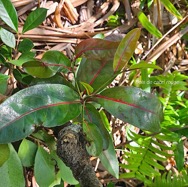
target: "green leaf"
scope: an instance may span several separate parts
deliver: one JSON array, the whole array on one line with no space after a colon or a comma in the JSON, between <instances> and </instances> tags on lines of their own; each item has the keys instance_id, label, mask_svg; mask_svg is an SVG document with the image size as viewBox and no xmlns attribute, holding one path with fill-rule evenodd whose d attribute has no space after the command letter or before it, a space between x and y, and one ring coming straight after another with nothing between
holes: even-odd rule
<instances>
[{"instance_id":1,"label":"green leaf","mask_svg":"<svg viewBox=\"0 0 188 187\"><path fill-rule=\"evenodd\" d=\"M52 153L53 150L56 150L56 143L53 135L48 132L44 130L40 130L38 131L33 133L32 136L38 139L43 142L45 142L45 143Z\"/></svg>"},{"instance_id":2,"label":"green leaf","mask_svg":"<svg viewBox=\"0 0 188 187\"><path fill-rule=\"evenodd\" d=\"M152 160L155 159L153 157L150 157L151 155L150 156L148 154L146 154L146 157L145 157L145 162L147 162L149 165L154 166L156 169L163 170L165 169L164 166L163 166L157 162L156 160ZM148 153L149 151L147 153ZM153 154L153 153L152 153ZM158 158L158 157L157 157ZM152 159L151 159L152 158ZM158 159L157 160L158 160Z\"/></svg>"},{"instance_id":3,"label":"green leaf","mask_svg":"<svg viewBox=\"0 0 188 187\"><path fill-rule=\"evenodd\" d=\"M25 85L29 85L34 78L31 76L23 72L18 69L14 69L13 72L14 78L19 82Z\"/></svg>"},{"instance_id":4,"label":"green leaf","mask_svg":"<svg viewBox=\"0 0 188 187\"><path fill-rule=\"evenodd\" d=\"M70 88L66 86L58 84L43 84L41 85L35 85L20 91L10 97L4 102L0 106L0 143L5 143L15 141L22 139L30 134L34 131L36 126L41 125L48 127L52 127L64 124L70 120L78 116L81 110L81 106L78 94Z\"/></svg>"},{"instance_id":5,"label":"green leaf","mask_svg":"<svg viewBox=\"0 0 188 187\"><path fill-rule=\"evenodd\" d=\"M82 82L79 83L85 88L85 89L88 95L91 95L89 94L93 93L93 89L89 84Z\"/></svg>"},{"instance_id":6,"label":"green leaf","mask_svg":"<svg viewBox=\"0 0 188 187\"><path fill-rule=\"evenodd\" d=\"M148 163L144 160L143 160L142 164L140 166L140 173L141 173L146 176L150 177L159 176L160 175L159 171L157 171Z\"/></svg>"},{"instance_id":7,"label":"green leaf","mask_svg":"<svg viewBox=\"0 0 188 187\"><path fill-rule=\"evenodd\" d=\"M162 33L151 23L143 12L139 12L138 14L138 18L144 28L151 34L158 38L161 38L162 37Z\"/></svg>"},{"instance_id":8,"label":"green leaf","mask_svg":"<svg viewBox=\"0 0 188 187\"><path fill-rule=\"evenodd\" d=\"M180 142L176 143L176 150L175 148L174 153L177 169L178 167L178 171L182 171L182 170L184 167L184 147L182 139Z\"/></svg>"},{"instance_id":9,"label":"green leaf","mask_svg":"<svg viewBox=\"0 0 188 187\"><path fill-rule=\"evenodd\" d=\"M162 68L154 64L148 64L147 62L143 61L139 62L141 63L131 65L129 68L130 70L139 69L145 69L150 68L155 69L162 70Z\"/></svg>"},{"instance_id":10,"label":"green leaf","mask_svg":"<svg viewBox=\"0 0 188 187\"><path fill-rule=\"evenodd\" d=\"M122 173L120 176L120 178L126 179L126 178L130 179L128 178L135 178L135 172L130 172L126 173Z\"/></svg>"},{"instance_id":11,"label":"green leaf","mask_svg":"<svg viewBox=\"0 0 188 187\"><path fill-rule=\"evenodd\" d=\"M78 184L78 182L74 177L72 173L72 172L69 167L66 166L63 161L58 158L56 154L55 158L57 162L58 168L59 168L62 180L69 184L74 185Z\"/></svg>"},{"instance_id":12,"label":"green leaf","mask_svg":"<svg viewBox=\"0 0 188 187\"><path fill-rule=\"evenodd\" d=\"M7 161L10 155L10 152L8 144L0 144L0 167Z\"/></svg>"},{"instance_id":13,"label":"green leaf","mask_svg":"<svg viewBox=\"0 0 188 187\"><path fill-rule=\"evenodd\" d=\"M42 62L35 60L31 61L28 61L23 64L23 67L26 73L28 73L30 75L40 78L48 78L53 76L53 74L54 76L56 72L54 72L47 66Z\"/></svg>"},{"instance_id":14,"label":"green leaf","mask_svg":"<svg viewBox=\"0 0 188 187\"><path fill-rule=\"evenodd\" d=\"M101 135L101 134L98 127L97 126L97 125L91 123L85 122L83 124L83 131L86 135L86 139L88 140L89 144L90 145L86 145L86 148L90 155L94 156L98 156L102 151L103 147L103 141Z\"/></svg>"},{"instance_id":15,"label":"green leaf","mask_svg":"<svg viewBox=\"0 0 188 187\"><path fill-rule=\"evenodd\" d=\"M30 167L34 165L35 156L37 151L37 145L30 141L26 139L23 139L19 147L18 154L19 157L21 161L23 166L26 167Z\"/></svg>"},{"instance_id":16,"label":"green leaf","mask_svg":"<svg viewBox=\"0 0 188 187\"><path fill-rule=\"evenodd\" d=\"M60 171L57 171L56 173L55 180L51 183L49 187L63 187L63 180L62 182L61 178L60 174L61 176Z\"/></svg>"},{"instance_id":17,"label":"green leaf","mask_svg":"<svg viewBox=\"0 0 188 187\"><path fill-rule=\"evenodd\" d=\"M0 45L0 54L3 55L4 59L9 60L13 59L12 58L12 48L11 48L6 45L2 45L1 47Z\"/></svg>"},{"instance_id":18,"label":"green leaf","mask_svg":"<svg viewBox=\"0 0 188 187\"><path fill-rule=\"evenodd\" d=\"M115 184L111 182L109 183L108 183L107 187L115 187Z\"/></svg>"},{"instance_id":19,"label":"green leaf","mask_svg":"<svg viewBox=\"0 0 188 187\"><path fill-rule=\"evenodd\" d=\"M49 50L51 51L47 51L43 56L41 60L46 66L55 73L61 70L62 72L67 73L69 70L70 72L71 67L69 66L71 66L71 62L62 52L53 50Z\"/></svg>"},{"instance_id":20,"label":"green leaf","mask_svg":"<svg viewBox=\"0 0 188 187\"><path fill-rule=\"evenodd\" d=\"M45 20L47 12L47 9L43 8L38 8L36 9L32 12L31 12L27 18L23 27L22 33L24 33L32 29L37 27L38 26Z\"/></svg>"},{"instance_id":21,"label":"green leaf","mask_svg":"<svg viewBox=\"0 0 188 187\"><path fill-rule=\"evenodd\" d=\"M55 161L51 155L40 146L39 146L37 151L35 159L34 172L36 180L40 187L45 187L50 186L51 183L55 181Z\"/></svg>"},{"instance_id":22,"label":"green leaf","mask_svg":"<svg viewBox=\"0 0 188 187\"><path fill-rule=\"evenodd\" d=\"M9 77L10 76L6 75L0 73L0 94L5 94L5 93L7 89L7 82Z\"/></svg>"},{"instance_id":23,"label":"green leaf","mask_svg":"<svg viewBox=\"0 0 188 187\"><path fill-rule=\"evenodd\" d=\"M101 119L104 125L108 132L111 132L112 130L112 128L106 114L105 115L105 111L104 110L100 110L99 114L100 114Z\"/></svg>"},{"instance_id":24,"label":"green leaf","mask_svg":"<svg viewBox=\"0 0 188 187\"><path fill-rule=\"evenodd\" d=\"M108 148L109 144L109 142L111 139L110 135L104 125L100 115L97 109L91 104L87 103L85 106L84 111L84 116L85 120L86 120L90 123L95 124L98 128L100 132L99 133L100 137L101 135L102 140L103 150L106 150Z\"/></svg>"},{"instance_id":25,"label":"green leaf","mask_svg":"<svg viewBox=\"0 0 188 187\"><path fill-rule=\"evenodd\" d=\"M16 40L14 34L13 34L7 30L2 28L1 27L0 33L0 37L3 42L3 43L12 48L15 48L16 42Z\"/></svg>"},{"instance_id":26,"label":"green leaf","mask_svg":"<svg viewBox=\"0 0 188 187\"><path fill-rule=\"evenodd\" d=\"M137 45L137 42L140 36L140 29L136 28L129 32L122 40L117 49L114 57L113 68L114 72L121 71L122 68L125 67L133 54Z\"/></svg>"},{"instance_id":27,"label":"green leaf","mask_svg":"<svg viewBox=\"0 0 188 187\"><path fill-rule=\"evenodd\" d=\"M15 31L18 32L18 18L17 13L14 6L13 5L10 0L0 0L0 18L10 27Z\"/></svg>"},{"instance_id":28,"label":"green leaf","mask_svg":"<svg viewBox=\"0 0 188 187\"><path fill-rule=\"evenodd\" d=\"M33 42L29 39L28 38L24 38L19 44L18 49L19 52L24 53L29 52L34 46Z\"/></svg>"},{"instance_id":29,"label":"green leaf","mask_svg":"<svg viewBox=\"0 0 188 187\"><path fill-rule=\"evenodd\" d=\"M17 154L17 153L11 144L9 144L10 155L8 159L0 168L0 181L1 181L0 185L3 187L15 187L13 186L20 187L25 187L25 180L22 165L20 160Z\"/></svg>"},{"instance_id":30,"label":"green leaf","mask_svg":"<svg viewBox=\"0 0 188 187\"><path fill-rule=\"evenodd\" d=\"M21 66L25 63L29 61L34 61L34 58L35 54L36 53L32 52L28 51L30 52L26 52L21 55L18 60L10 60L9 63L10 63L17 66Z\"/></svg>"},{"instance_id":31,"label":"green leaf","mask_svg":"<svg viewBox=\"0 0 188 187\"><path fill-rule=\"evenodd\" d=\"M109 173L111 173L114 177L119 178L119 163L117 159L115 150L113 144L112 139L110 139L109 145L108 149L103 151L99 156L100 159L103 165Z\"/></svg>"},{"instance_id":32,"label":"green leaf","mask_svg":"<svg viewBox=\"0 0 188 187\"><path fill-rule=\"evenodd\" d=\"M179 19L182 19L182 17L180 13L179 12L172 3L168 0L161 0L161 2L168 11Z\"/></svg>"},{"instance_id":33,"label":"green leaf","mask_svg":"<svg viewBox=\"0 0 188 187\"><path fill-rule=\"evenodd\" d=\"M97 102L103 106L106 110L116 117L122 120L140 128L143 130L147 130L153 132L159 132L160 130L160 124L163 118L161 102L160 104L159 100L155 96L142 90L138 88L132 87L113 87L115 88L110 88L105 90L98 95L94 96L96 97L96 102Z\"/></svg>"},{"instance_id":34,"label":"green leaf","mask_svg":"<svg viewBox=\"0 0 188 187\"><path fill-rule=\"evenodd\" d=\"M151 86L149 80L149 76L148 69L141 69L141 78L142 82L141 83L140 88L147 92L151 93Z\"/></svg>"},{"instance_id":35,"label":"green leaf","mask_svg":"<svg viewBox=\"0 0 188 187\"><path fill-rule=\"evenodd\" d=\"M0 65L7 63L6 62L6 61L3 55L1 53L0 56Z\"/></svg>"}]
</instances>

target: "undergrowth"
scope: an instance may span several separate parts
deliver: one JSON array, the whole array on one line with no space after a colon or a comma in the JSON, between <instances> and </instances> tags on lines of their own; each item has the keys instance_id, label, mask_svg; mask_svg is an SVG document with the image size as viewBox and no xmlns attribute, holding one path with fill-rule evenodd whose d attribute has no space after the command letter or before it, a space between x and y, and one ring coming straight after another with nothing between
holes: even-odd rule
<instances>
[{"instance_id":1,"label":"undergrowth","mask_svg":"<svg viewBox=\"0 0 188 187\"><path fill-rule=\"evenodd\" d=\"M145 186L155 187L156 186L165 187L182 186L187 186L188 182L186 168L184 165L184 148L182 137L188 137L187 119L188 111L188 101L185 95L187 89L186 85L187 76L176 71L165 75L153 76L149 77L150 89L157 89L157 94L163 104L164 120L161 125L162 129L160 133L152 134L148 132L142 132L139 134L135 133L133 130L127 129L127 139L131 142L125 146L124 154L123 155L124 163L119 166L124 169L124 173L119 176L122 178L128 178L126 179L134 178L138 179L144 182ZM173 160L174 163L170 166L170 172L167 167L169 160ZM175 173L179 173L178 175Z\"/></svg>"}]
</instances>

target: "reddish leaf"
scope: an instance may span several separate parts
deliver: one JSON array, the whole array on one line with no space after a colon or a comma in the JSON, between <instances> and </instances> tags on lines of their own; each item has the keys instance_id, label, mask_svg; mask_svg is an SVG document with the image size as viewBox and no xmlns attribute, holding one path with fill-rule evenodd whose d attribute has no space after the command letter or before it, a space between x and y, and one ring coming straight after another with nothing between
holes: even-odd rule
<instances>
[{"instance_id":1,"label":"reddish leaf","mask_svg":"<svg viewBox=\"0 0 188 187\"><path fill-rule=\"evenodd\" d=\"M78 44L75 50L75 52L76 58L80 57L82 54L88 51L92 51L92 50L96 51L107 50L112 50L117 49L117 48L119 44L119 42L115 42L107 40L92 38L91 39L87 39Z\"/></svg>"},{"instance_id":2,"label":"reddish leaf","mask_svg":"<svg viewBox=\"0 0 188 187\"><path fill-rule=\"evenodd\" d=\"M80 43L76 48L76 57L78 57L84 54L77 73L76 78L77 81L81 91L83 91L86 89L79 83L82 82L86 83L89 85L93 88L93 92L95 93L100 91L108 85L109 85L116 75L113 70L113 61L115 50L117 49L119 42L115 41L106 40L100 39L87 39Z\"/></svg>"},{"instance_id":3,"label":"reddish leaf","mask_svg":"<svg viewBox=\"0 0 188 187\"><path fill-rule=\"evenodd\" d=\"M117 71L121 71L122 68L126 66L129 60L133 54L135 50L137 42L140 36L140 29L136 28L137 29L134 29L127 34L121 42L118 47L114 57L113 68L115 72Z\"/></svg>"},{"instance_id":4,"label":"reddish leaf","mask_svg":"<svg viewBox=\"0 0 188 187\"><path fill-rule=\"evenodd\" d=\"M102 92L98 95L96 95L96 101L108 111L113 115L122 120L138 127L141 129L146 130L153 132L159 132L160 130L160 124L163 117L161 104L157 98L157 97L138 88L132 87L116 87L108 89L107 89Z\"/></svg>"},{"instance_id":5,"label":"reddish leaf","mask_svg":"<svg viewBox=\"0 0 188 187\"><path fill-rule=\"evenodd\" d=\"M89 84L92 87L94 91L92 92L97 92L103 89L108 85L109 85L116 75L114 73L111 60L97 60L87 59L83 58L80 65L77 73L76 78L77 81L80 86L80 90L83 91L86 89L79 83L82 82Z\"/></svg>"}]
</instances>

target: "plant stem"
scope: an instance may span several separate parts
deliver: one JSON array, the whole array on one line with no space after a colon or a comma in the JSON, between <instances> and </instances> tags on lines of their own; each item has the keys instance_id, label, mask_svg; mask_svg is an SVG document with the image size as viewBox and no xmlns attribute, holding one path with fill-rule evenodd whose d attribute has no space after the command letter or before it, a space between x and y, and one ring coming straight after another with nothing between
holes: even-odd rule
<instances>
[{"instance_id":1,"label":"plant stem","mask_svg":"<svg viewBox=\"0 0 188 187\"><path fill-rule=\"evenodd\" d=\"M81 126L73 124L70 124L70 125L63 128L60 132L58 137L57 148L57 153L58 155L62 160L72 171L74 176L79 182L81 187L102 187L102 185L96 176L94 170L90 161L90 157L86 149L86 142Z\"/></svg>"}]
</instances>

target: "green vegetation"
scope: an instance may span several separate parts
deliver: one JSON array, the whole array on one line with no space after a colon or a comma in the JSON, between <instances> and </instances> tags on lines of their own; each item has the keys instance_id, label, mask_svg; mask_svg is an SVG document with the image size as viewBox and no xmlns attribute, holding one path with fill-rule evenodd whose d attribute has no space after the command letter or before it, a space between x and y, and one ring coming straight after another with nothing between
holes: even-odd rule
<instances>
[{"instance_id":1,"label":"green vegetation","mask_svg":"<svg viewBox=\"0 0 188 187\"><path fill-rule=\"evenodd\" d=\"M0 176L1 186L25 186L24 171L32 170L36 180L40 187L63 185L64 182L74 185L78 185L78 181L74 177L71 170L61 161L56 152L57 132L60 127L70 122L83 128L83 132L88 143L86 149L90 155L99 158L104 167L112 176L122 179L137 179L147 186L183 186L188 186L187 171L185 164L183 138L188 138L188 101L186 96L188 76L176 70L161 74L162 69L155 60L151 62L146 59L134 59L134 53L141 35L141 28L135 28L128 32L121 40L117 36L109 40L102 36L86 39L76 45L73 61L58 50L50 50L45 52L41 59L36 58L36 54L33 50L35 46L32 40L25 38L21 40L19 36L37 27L45 20L47 12L46 8L38 8L31 12L25 21L22 31L18 31L18 15L10 0L0 0L0 18L7 26L0 29L0 37L3 43L0 47L0 66L10 73L0 73ZM108 114L130 125L125 126L127 142L119 149L114 146L112 130L109 121ZM138 14L138 19L144 28L152 35L157 38L162 38L163 34L148 19L142 9ZM160 0L166 10L181 20L181 15L169 0ZM113 85L114 80L119 76L124 76L127 72L129 81L126 86ZM108 26L115 27L121 24L118 14L109 17ZM166 167L168 160L173 160L180 175L167 171ZM6 94L9 82L18 84L12 89L13 93ZM115 150L121 151L123 162L119 164ZM153 2L149 1L147 3L149 8ZM147 2L143 1L143 8ZM139 133L134 130L139 128ZM108 186L114 186L112 182Z\"/></svg>"}]
</instances>

